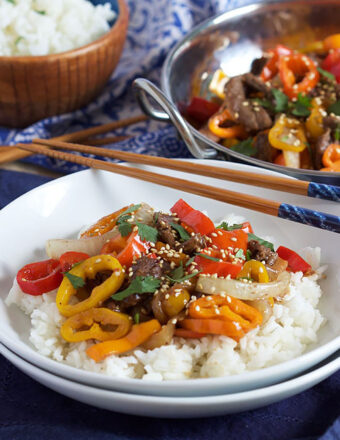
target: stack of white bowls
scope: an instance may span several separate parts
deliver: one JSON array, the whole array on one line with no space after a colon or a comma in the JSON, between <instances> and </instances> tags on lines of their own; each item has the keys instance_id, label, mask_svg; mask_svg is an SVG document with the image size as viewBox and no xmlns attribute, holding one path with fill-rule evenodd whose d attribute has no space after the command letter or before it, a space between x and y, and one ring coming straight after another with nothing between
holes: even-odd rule
<instances>
[{"instance_id":1,"label":"stack of white bowls","mask_svg":"<svg viewBox=\"0 0 340 440\"><path fill-rule=\"evenodd\" d=\"M13 202L0 212L0 240L1 246L0 269L0 351L7 359L32 378L58 392L77 400L102 408L130 414L159 417L195 417L219 415L257 408L286 398L306 390L337 371L340 367L340 300L340 260L339 256L340 240L337 234L320 230L244 209L188 194L104 172L88 170L55 180L28 193ZM29 341L30 320L15 306L6 307L4 301L19 268L31 261L47 259L43 248L47 239L69 237L76 234L84 225L93 223L99 218L129 203L144 201L157 208L166 211L181 197L201 210L207 210L212 219L217 220L229 212L234 212L250 220L257 235L275 236L278 242L295 249L318 246L322 247L322 263L328 265L327 276L321 283L323 291L320 308L327 321L320 331L318 341L299 357L267 368L226 377L157 382L108 376L75 368L43 356L36 351ZM273 199L339 215L339 205L331 202L320 201L202 177L200 182ZM210 161L213 165L241 170L252 170L248 166L222 162ZM270 171L257 169L257 172L275 175ZM168 172L169 174L182 177L183 173ZM192 179L191 175L183 175L186 179Z\"/></svg>"}]
</instances>

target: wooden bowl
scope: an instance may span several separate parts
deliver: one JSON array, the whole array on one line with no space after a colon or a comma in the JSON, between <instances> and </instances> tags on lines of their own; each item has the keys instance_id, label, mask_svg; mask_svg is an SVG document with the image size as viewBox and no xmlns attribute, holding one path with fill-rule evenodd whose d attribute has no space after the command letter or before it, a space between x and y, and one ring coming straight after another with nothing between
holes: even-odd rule
<instances>
[{"instance_id":1,"label":"wooden bowl","mask_svg":"<svg viewBox=\"0 0 340 440\"><path fill-rule=\"evenodd\" d=\"M92 43L70 51L44 56L20 56L16 57L0 56L0 125L10 127L24 127L44 118L51 116L69 112L80 108L95 98L104 87L118 63L126 37L128 22L128 10L124 0L118 0L119 12L116 20L110 31Z\"/></svg>"}]
</instances>

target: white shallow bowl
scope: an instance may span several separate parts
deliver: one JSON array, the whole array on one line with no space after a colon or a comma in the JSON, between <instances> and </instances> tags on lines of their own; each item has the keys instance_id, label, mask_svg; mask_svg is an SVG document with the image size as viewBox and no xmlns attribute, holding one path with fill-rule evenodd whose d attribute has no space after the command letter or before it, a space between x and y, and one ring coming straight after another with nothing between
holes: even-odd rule
<instances>
[{"instance_id":1,"label":"white shallow bowl","mask_svg":"<svg viewBox=\"0 0 340 440\"><path fill-rule=\"evenodd\" d=\"M276 385L233 394L184 397L154 396L124 393L92 387L74 382L43 370L24 360L0 344L0 353L19 369L38 382L55 391L68 397L93 406L117 412L141 416L175 418L193 418L215 416L240 412L263 407L295 395L308 389L325 379L340 369L340 352L336 353L304 374Z\"/></svg>"},{"instance_id":2,"label":"white shallow bowl","mask_svg":"<svg viewBox=\"0 0 340 440\"><path fill-rule=\"evenodd\" d=\"M189 194L105 172L89 170L63 177L33 190L14 201L0 212L0 342L26 360L52 373L93 386L136 394L183 396L231 393L265 386L282 381L312 367L340 348L340 304L339 300L340 280L340 264L339 257L340 237L336 234ZM257 235L267 235L277 237L277 242L297 250L307 246L322 246L322 264L328 264L327 278L321 282L324 294L320 302L320 308L328 321L320 331L318 342L310 346L305 354L295 359L264 369L227 377L180 381L154 382L125 378L116 378L82 370L49 359L36 352L29 341L30 320L16 306L6 307L4 301L19 268L31 261L45 259L44 245L47 239L75 236L82 227L126 204L144 201L159 209L167 210L181 197L200 210L207 210L211 218L217 221L231 211L250 220ZM200 182L303 206L335 214L339 212L339 204L302 197L204 177L196 177ZM225 162L204 160L195 162L208 163L226 168L252 171L253 167ZM193 180L194 176L172 171L161 170L160 172ZM262 169L256 169L259 173L276 175L276 173Z\"/></svg>"}]
</instances>

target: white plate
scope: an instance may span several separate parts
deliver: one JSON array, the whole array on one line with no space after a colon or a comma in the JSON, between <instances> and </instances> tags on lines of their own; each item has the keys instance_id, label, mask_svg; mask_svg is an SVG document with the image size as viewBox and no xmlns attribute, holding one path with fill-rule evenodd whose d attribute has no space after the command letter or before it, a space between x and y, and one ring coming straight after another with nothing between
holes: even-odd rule
<instances>
[{"instance_id":1,"label":"white plate","mask_svg":"<svg viewBox=\"0 0 340 440\"><path fill-rule=\"evenodd\" d=\"M0 270L0 342L28 361L53 373L91 385L121 391L144 394L181 396L219 394L257 388L287 379L316 364L340 348L340 334L339 269L340 236L333 233L321 230L185 193L105 172L89 170L63 177L33 190L14 201L0 212L0 241L1 245ZM308 352L296 359L271 367L235 376L220 378L164 382L154 382L110 377L73 368L44 357L36 352L29 343L29 319L14 306L7 308L3 302L18 269L28 262L45 258L44 247L46 239L69 237L76 234L83 225L91 224L98 218L111 212L120 206L135 202L144 201L155 207L166 210L181 196L196 208L206 210L214 220L218 220L228 212L235 212L249 219L258 235L269 235L277 237L282 244L297 250L306 246L322 246L322 262L329 265L327 279L321 282L325 293L319 305L328 321L319 333L319 342L309 347ZM168 171L169 174L238 191L338 214L340 205L330 202L317 200L203 177ZM250 166L216 161L196 161L203 163L210 163L221 167L254 171ZM256 169L259 173L276 174L263 169Z\"/></svg>"},{"instance_id":2,"label":"white plate","mask_svg":"<svg viewBox=\"0 0 340 440\"><path fill-rule=\"evenodd\" d=\"M263 407L295 395L308 389L325 379L340 369L340 362L339 351L306 373L288 381L268 387L234 394L199 396L189 397L153 396L123 393L93 387L77 383L47 372L24 360L0 344L0 353L19 369L38 382L59 393L78 401L104 409L134 415L154 417L179 418L194 418L230 414Z\"/></svg>"}]
</instances>

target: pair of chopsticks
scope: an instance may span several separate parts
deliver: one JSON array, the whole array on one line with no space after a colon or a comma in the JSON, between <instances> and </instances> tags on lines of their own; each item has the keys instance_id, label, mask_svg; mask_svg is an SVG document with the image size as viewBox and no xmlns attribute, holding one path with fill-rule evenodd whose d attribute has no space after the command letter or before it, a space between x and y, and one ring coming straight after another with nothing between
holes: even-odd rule
<instances>
[{"instance_id":1,"label":"pair of chopsticks","mask_svg":"<svg viewBox=\"0 0 340 440\"><path fill-rule=\"evenodd\" d=\"M150 165L224 180L229 180L296 194L318 197L318 192L327 194L325 198L340 202L340 187L334 187L327 185L313 183L311 192L310 187L311 183L297 180L242 171L228 170L218 167L177 160L112 150L98 147L94 147L54 140L35 139L32 144L18 144L18 147L32 153L41 154L75 163L92 168L104 170L202 196L290 220L335 232L340 233L340 217L331 214L323 213L292 205L269 200L191 181L127 166L55 150L66 150L102 156L134 163Z\"/></svg>"},{"instance_id":2,"label":"pair of chopsticks","mask_svg":"<svg viewBox=\"0 0 340 440\"><path fill-rule=\"evenodd\" d=\"M114 136L103 138L96 138L96 136L106 133L147 120L147 116L143 115L139 115L137 116L105 124L87 129L66 134L58 137L52 138L54 140L69 142L79 142L92 145L102 145L116 143L128 139L130 136ZM32 153L13 146L2 146L0 149L0 164L2 164L22 159L31 155Z\"/></svg>"}]
</instances>

